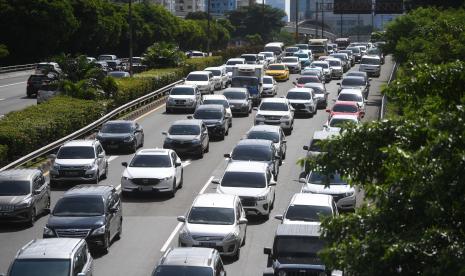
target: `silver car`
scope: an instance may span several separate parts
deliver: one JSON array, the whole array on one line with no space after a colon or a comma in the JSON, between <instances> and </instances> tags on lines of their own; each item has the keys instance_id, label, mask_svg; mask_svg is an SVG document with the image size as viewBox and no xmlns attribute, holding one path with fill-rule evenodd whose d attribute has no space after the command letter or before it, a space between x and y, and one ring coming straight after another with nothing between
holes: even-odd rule
<instances>
[{"instance_id":1,"label":"silver car","mask_svg":"<svg viewBox=\"0 0 465 276\"><path fill-rule=\"evenodd\" d=\"M263 86L262 97L266 97L268 96L272 97L277 95L277 83L272 76L264 76L263 79Z\"/></svg>"},{"instance_id":2,"label":"silver car","mask_svg":"<svg viewBox=\"0 0 465 276\"><path fill-rule=\"evenodd\" d=\"M201 94L196 85L177 85L171 89L170 94L167 99L166 104L166 113L170 113L176 110L187 110L193 113L197 106L201 104Z\"/></svg>"},{"instance_id":3,"label":"silver car","mask_svg":"<svg viewBox=\"0 0 465 276\"><path fill-rule=\"evenodd\" d=\"M245 244L246 237L247 223L246 215L239 197L235 195L210 193L208 194L200 194L194 201L192 206L188 212L187 216L180 216L176 219L184 224L178 238L179 246L184 247L205 247L218 249L221 255L229 256L233 256L238 260L240 253L240 247Z\"/></svg>"}]
</instances>

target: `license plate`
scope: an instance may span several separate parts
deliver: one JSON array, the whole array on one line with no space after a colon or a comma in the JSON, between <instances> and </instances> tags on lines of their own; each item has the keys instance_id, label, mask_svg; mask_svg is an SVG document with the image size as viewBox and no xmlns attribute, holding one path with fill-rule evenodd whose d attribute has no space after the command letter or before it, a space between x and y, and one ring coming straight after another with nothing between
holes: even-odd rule
<instances>
[{"instance_id":1,"label":"license plate","mask_svg":"<svg viewBox=\"0 0 465 276\"><path fill-rule=\"evenodd\" d=\"M113 149L118 148L118 145L108 145L108 148Z\"/></svg>"},{"instance_id":2,"label":"license plate","mask_svg":"<svg viewBox=\"0 0 465 276\"><path fill-rule=\"evenodd\" d=\"M79 172L66 172L65 175L70 176L75 176L79 175Z\"/></svg>"},{"instance_id":3,"label":"license plate","mask_svg":"<svg viewBox=\"0 0 465 276\"><path fill-rule=\"evenodd\" d=\"M152 187L148 186L150 187L146 187L142 186L143 187L139 187L139 191L152 191Z\"/></svg>"},{"instance_id":4,"label":"license plate","mask_svg":"<svg viewBox=\"0 0 465 276\"><path fill-rule=\"evenodd\" d=\"M216 245L216 243L208 242L201 242L200 245L204 247L209 247L209 248L217 246Z\"/></svg>"}]
</instances>

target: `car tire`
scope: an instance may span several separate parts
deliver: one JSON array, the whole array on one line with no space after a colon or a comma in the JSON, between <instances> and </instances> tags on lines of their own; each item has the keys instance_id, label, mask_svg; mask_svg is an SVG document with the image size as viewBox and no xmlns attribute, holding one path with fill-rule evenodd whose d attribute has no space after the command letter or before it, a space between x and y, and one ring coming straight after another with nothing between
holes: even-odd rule
<instances>
[{"instance_id":1,"label":"car tire","mask_svg":"<svg viewBox=\"0 0 465 276\"><path fill-rule=\"evenodd\" d=\"M51 198L50 195L48 195L46 204L45 205L43 212L44 215L45 213L45 215L49 213L50 211L51 202Z\"/></svg>"},{"instance_id":2,"label":"car tire","mask_svg":"<svg viewBox=\"0 0 465 276\"><path fill-rule=\"evenodd\" d=\"M228 129L232 127L232 118L229 122L229 128Z\"/></svg>"},{"instance_id":3,"label":"car tire","mask_svg":"<svg viewBox=\"0 0 465 276\"><path fill-rule=\"evenodd\" d=\"M135 153L136 152L138 148L137 141L135 141L133 145L131 150L132 152L130 153Z\"/></svg>"},{"instance_id":4,"label":"car tire","mask_svg":"<svg viewBox=\"0 0 465 276\"><path fill-rule=\"evenodd\" d=\"M102 179L107 179L108 173L108 162L106 162L106 165L104 173L101 178Z\"/></svg>"},{"instance_id":5,"label":"car tire","mask_svg":"<svg viewBox=\"0 0 465 276\"><path fill-rule=\"evenodd\" d=\"M273 194L273 199L270 205L270 212L273 208L274 209L275 198L275 194Z\"/></svg>"},{"instance_id":6,"label":"car tire","mask_svg":"<svg viewBox=\"0 0 465 276\"><path fill-rule=\"evenodd\" d=\"M140 148L143 148L145 139L145 135L143 135L141 141Z\"/></svg>"},{"instance_id":7,"label":"car tire","mask_svg":"<svg viewBox=\"0 0 465 276\"><path fill-rule=\"evenodd\" d=\"M170 114L172 111L168 108L166 108L165 112L166 114Z\"/></svg>"},{"instance_id":8,"label":"car tire","mask_svg":"<svg viewBox=\"0 0 465 276\"><path fill-rule=\"evenodd\" d=\"M183 186L183 169L181 172L181 177L180 181L178 185L178 189L181 189Z\"/></svg>"},{"instance_id":9,"label":"car tire","mask_svg":"<svg viewBox=\"0 0 465 276\"><path fill-rule=\"evenodd\" d=\"M175 197L176 191L177 190L176 183L176 179L174 179L173 182L173 188L171 192L169 194L170 197L173 198Z\"/></svg>"},{"instance_id":10,"label":"car tire","mask_svg":"<svg viewBox=\"0 0 465 276\"><path fill-rule=\"evenodd\" d=\"M197 155L199 159L202 159L204 156L204 150L201 148Z\"/></svg>"},{"instance_id":11,"label":"car tire","mask_svg":"<svg viewBox=\"0 0 465 276\"><path fill-rule=\"evenodd\" d=\"M95 185L96 184L98 184L100 179L100 171L97 171L96 178L95 182L96 181Z\"/></svg>"},{"instance_id":12,"label":"car tire","mask_svg":"<svg viewBox=\"0 0 465 276\"><path fill-rule=\"evenodd\" d=\"M32 208L29 214L28 220L27 222L28 226L33 227L36 220L36 215L37 215L35 207L33 208Z\"/></svg>"},{"instance_id":13,"label":"car tire","mask_svg":"<svg viewBox=\"0 0 465 276\"><path fill-rule=\"evenodd\" d=\"M245 245L246 244L247 230L246 228L245 230L244 237L241 244L241 247Z\"/></svg>"},{"instance_id":14,"label":"car tire","mask_svg":"<svg viewBox=\"0 0 465 276\"><path fill-rule=\"evenodd\" d=\"M105 233L104 239L104 243L102 247L102 249L101 247L103 253L108 253L111 242L111 240L110 233Z\"/></svg>"},{"instance_id":15,"label":"car tire","mask_svg":"<svg viewBox=\"0 0 465 276\"><path fill-rule=\"evenodd\" d=\"M119 225L118 231L115 237L116 240L120 240L122 236L123 226L123 221L121 217L120 223L120 227Z\"/></svg>"},{"instance_id":16,"label":"car tire","mask_svg":"<svg viewBox=\"0 0 465 276\"><path fill-rule=\"evenodd\" d=\"M234 262L235 261L238 261L240 257L240 246L238 246L237 249L236 253L233 257Z\"/></svg>"},{"instance_id":17,"label":"car tire","mask_svg":"<svg viewBox=\"0 0 465 276\"><path fill-rule=\"evenodd\" d=\"M204 152L207 153L209 152L209 141L207 144L207 147L206 147Z\"/></svg>"}]
</instances>

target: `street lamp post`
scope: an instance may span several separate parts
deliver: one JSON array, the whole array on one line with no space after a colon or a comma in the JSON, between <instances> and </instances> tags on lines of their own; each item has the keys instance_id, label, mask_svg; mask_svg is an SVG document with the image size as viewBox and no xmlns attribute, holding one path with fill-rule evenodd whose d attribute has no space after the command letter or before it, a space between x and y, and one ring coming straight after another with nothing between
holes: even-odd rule
<instances>
[{"instance_id":1,"label":"street lamp post","mask_svg":"<svg viewBox=\"0 0 465 276\"><path fill-rule=\"evenodd\" d=\"M322 0L321 4L320 2L320 7L322 16L322 20L321 33L321 38L324 38L324 0Z\"/></svg>"},{"instance_id":2,"label":"street lamp post","mask_svg":"<svg viewBox=\"0 0 465 276\"><path fill-rule=\"evenodd\" d=\"M133 35L132 16L132 0L129 0L129 7L128 5L129 12L128 10L129 16L129 73L131 77L133 74L133 51Z\"/></svg>"},{"instance_id":3,"label":"street lamp post","mask_svg":"<svg viewBox=\"0 0 465 276\"><path fill-rule=\"evenodd\" d=\"M210 40L211 36L210 31L210 10L211 0L208 0L207 7L207 53L209 56L210 50Z\"/></svg>"},{"instance_id":4,"label":"street lamp post","mask_svg":"<svg viewBox=\"0 0 465 276\"><path fill-rule=\"evenodd\" d=\"M296 44L299 43L299 39L298 24L298 8L299 0L295 0L295 21L296 27L295 38Z\"/></svg>"}]
</instances>

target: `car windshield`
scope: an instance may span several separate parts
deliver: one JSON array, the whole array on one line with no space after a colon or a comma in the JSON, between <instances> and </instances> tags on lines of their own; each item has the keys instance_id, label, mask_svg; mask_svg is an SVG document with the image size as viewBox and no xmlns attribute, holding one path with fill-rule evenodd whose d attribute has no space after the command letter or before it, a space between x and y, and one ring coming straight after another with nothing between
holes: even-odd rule
<instances>
[{"instance_id":1,"label":"car windshield","mask_svg":"<svg viewBox=\"0 0 465 276\"><path fill-rule=\"evenodd\" d=\"M215 76L221 76L222 72L221 70L213 69L209 69L205 71L208 71L213 72L211 73Z\"/></svg>"},{"instance_id":2,"label":"car windshield","mask_svg":"<svg viewBox=\"0 0 465 276\"><path fill-rule=\"evenodd\" d=\"M113 60L113 57L109 55L102 55L98 57L98 60L102 61Z\"/></svg>"},{"instance_id":3,"label":"car windshield","mask_svg":"<svg viewBox=\"0 0 465 276\"><path fill-rule=\"evenodd\" d=\"M300 48L296 47L289 47L285 49L285 52L296 52L300 50Z\"/></svg>"},{"instance_id":4,"label":"car windshield","mask_svg":"<svg viewBox=\"0 0 465 276\"><path fill-rule=\"evenodd\" d=\"M155 168L159 167L166 168L171 167L171 160L169 156L170 155L164 154L136 154L129 165L129 167L146 167Z\"/></svg>"},{"instance_id":5,"label":"car windshield","mask_svg":"<svg viewBox=\"0 0 465 276\"><path fill-rule=\"evenodd\" d=\"M263 78L263 83L266 84L272 84L273 83L273 79L271 78Z\"/></svg>"},{"instance_id":6,"label":"car windshield","mask_svg":"<svg viewBox=\"0 0 465 276\"><path fill-rule=\"evenodd\" d=\"M341 62L337 60L328 60L328 61L331 67L332 66L338 67L341 66Z\"/></svg>"},{"instance_id":7,"label":"car windshield","mask_svg":"<svg viewBox=\"0 0 465 276\"><path fill-rule=\"evenodd\" d=\"M312 88L314 92L315 96L317 94L324 94L325 92L324 88L318 86L312 85L311 84L313 83L309 83L303 86L306 88Z\"/></svg>"},{"instance_id":8,"label":"car windshield","mask_svg":"<svg viewBox=\"0 0 465 276\"><path fill-rule=\"evenodd\" d=\"M274 247L274 254L278 257L317 257L317 253L323 249L324 245L324 241L316 237L290 236L280 236L275 238Z\"/></svg>"},{"instance_id":9,"label":"car windshield","mask_svg":"<svg viewBox=\"0 0 465 276\"><path fill-rule=\"evenodd\" d=\"M254 55L242 55L241 58L243 58L247 61L256 61L257 59L258 58Z\"/></svg>"},{"instance_id":10,"label":"car windshield","mask_svg":"<svg viewBox=\"0 0 465 276\"><path fill-rule=\"evenodd\" d=\"M294 53L294 57L295 56L299 58L307 59L309 58L308 54L304 53Z\"/></svg>"},{"instance_id":11,"label":"car windshield","mask_svg":"<svg viewBox=\"0 0 465 276\"><path fill-rule=\"evenodd\" d=\"M301 73L302 76L308 75L313 76L318 76L320 75L320 71L312 70L307 70Z\"/></svg>"},{"instance_id":12,"label":"car windshield","mask_svg":"<svg viewBox=\"0 0 465 276\"><path fill-rule=\"evenodd\" d=\"M341 118L332 118L330 121L329 126L332 127L340 127L344 126L345 123L355 123L355 119Z\"/></svg>"},{"instance_id":13,"label":"car windshield","mask_svg":"<svg viewBox=\"0 0 465 276\"><path fill-rule=\"evenodd\" d=\"M367 54L372 55L378 55L380 54L380 50L377 48L373 48L369 50L368 49Z\"/></svg>"},{"instance_id":14,"label":"car windshield","mask_svg":"<svg viewBox=\"0 0 465 276\"><path fill-rule=\"evenodd\" d=\"M362 51L366 51L366 46L358 46Z\"/></svg>"},{"instance_id":15,"label":"car windshield","mask_svg":"<svg viewBox=\"0 0 465 276\"><path fill-rule=\"evenodd\" d=\"M311 50L313 54L314 53L319 53L317 54L325 53L325 46L321 45L309 45L309 50Z\"/></svg>"},{"instance_id":16,"label":"car windshield","mask_svg":"<svg viewBox=\"0 0 465 276\"><path fill-rule=\"evenodd\" d=\"M200 127L197 125L172 125L168 131L170 135L199 135L200 133Z\"/></svg>"},{"instance_id":17,"label":"car windshield","mask_svg":"<svg viewBox=\"0 0 465 276\"><path fill-rule=\"evenodd\" d=\"M321 221L320 216L331 216L332 214L331 208L328 206L322 206L302 205L290 205L284 217L289 220L296 221L317 222Z\"/></svg>"},{"instance_id":18,"label":"car windshield","mask_svg":"<svg viewBox=\"0 0 465 276\"><path fill-rule=\"evenodd\" d=\"M353 76L362 77L364 80L366 77L366 75L362 72L350 72L345 75L347 76Z\"/></svg>"},{"instance_id":19,"label":"car windshield","mask_svg":"<svg viewBox=\"0 0 465 276\"><path fill-rule=\"evenodd\" d=\"M264 60L265 58L265 56L263 55L258 55L258 60Z\"/></svg>"},{"instance_id":20,"label":"car windshield","mask_svg":"<svg viewBox=\"0 0 465 276\"><path fill-rule=\"evenodd\" d=\"M344 78L342 81L342 86L364 86L365 84L365 82L363 78L359 77L357 78Z\"/></svg>"},{"instance_id":21,"label":"car windshield","mask_svg":"<svg viewBox=\"0 0 465 276\"><path fill-rule=\"evenodd\" d=\"M282 52L282 51L281 47L277 46L268 46L264 47L265 52L266 51L273 52L278 54Z\"/></svg>"},{"instance_id":22,"label":"car windshield","mask_svg":"<svg viewBox=\"0 0 465 276\"><path fill-rule=\"evenodd\" d=\"M194 90L193 88L181 87L176 87L171 90L170 95L194 95Z\"/></svg>"},{"instance_id":23,"label":"car windshield","mask_svg":"<svg viewBox=\"0 0 465 276\"><path fill-rule=\"evenodd\" d=\"M316 171L312 171L309 176L308 183L314 184L327 185L325 184L336 185L347 185L347 182L342 179L340 175L341 174L336 173L334 174L330 174L329 177L320 173Z\"/></svg>"},{"instance_id":24,"label":"car windshield","mask_svg":"<svg viewBox=\"0 0 465 276\"><path fill-rule=\"evenodd\" d=\"M56 204L53 210L53 216L69 217L81 217L96 216L100 216L104 214L104 204L102 196L77 196L75 197L64 197L59 200Z\"/></svg>"},{"instance_id":25,"label":"car windshield","mask_svg":"<svg viewBox=\"0 0 465 276\"><path fill-rule=\"evenodd\" d=\"M244 64L244 62L240 60L228 60L226 64L227 65L231 65Z\"/></svg>"},{"instance_id":26,"label":"car windshield","mask_svg":"<svg viewBox=\"0 0 465 276\"><path fill-rule=\"evenodd\" d=\"M255 188L266 188L266 181L264 173L248 172L226 172L221 182L221 187L232 187Z\"/></svg>"},{"instance_id":27,"label":"car windshield","mask_svg":"<svg viewBox=\"0 0 465 276\"><path fill-rule=\"evenodd\" d=\"M304 100L310 100L311 98L311 97L310 93L302 92L291 92L293 91L289 92L288 93L286 97L287 99Z\"/></svg>"},{"instance_id":28,"label":"car windshield","mask_svg":"<svg viewBox=\"0 0 465 276\"><path fill-rule=\"evenodd\" d=\"M14 261L14 262L8 275L13 276L41 276L45 275L50 276L55 276L70 275L70 259L18 259Z\"/></svg>"},{"instance_id":29,"label":"car windshield","mask_svg":"<svg viewBox=\"0 0 465 276\"><path fill-rule=\"evenodd\" d=\"M196 110L193 117L196 119L207 120L217 120L221 119L223 115L221 111L214 109L216 110L210 109L200 109Z\"/></svg>"},{"instance_id":30,"label":"car windshield","mask_svg":"<svg viewBox=\"0 0 465 276\"><path fill-rule=\"evenodd\" d=\"M213 274L212 268L208 267L196 266L174 265L162 265L157 267L152 276L212 276Z\"/></svg>"},{"instance_id":31,"label":"car windshield","mask_svg":"<svg viewBox=\"0 0 465 276\"><path fill-rule=\"evenodd\" d=\"M360 53L360 49L356 47L349 47L351 48L347 48L347 49L352 51L354 53L358 53L356 54Z\"/></svg>"},{"instance_id":32,"label":"car windshield","mask_svg":"<svg viewBox=\"0 0 465 276\"><path fill-rule=\"evenodd\" d=\"M65 146L67 147L63 147L58 151L57 158L58 159L91 159L95 158L94 148L91 146Z\"/></svg>"},{"instance_id":33,"label":"car windshield","mask_svg":"<svg viewBox=\"0 0 465 276\"><path fill-rule=\"evenodd\" d=\"M25 195L29 194L31 190L29 181L8 180L0 180L0 196L16 196Z\"/></svg>"},{"instance_id":34,"label":"car windshield","mask_svg":"<svg viewBox=\"0 0 465 276\"><path fill-rule=\"evenodd\" d=\"M295 46L302 50L308 50L308 48L309 48L307 44L299 44Z\"/></svg>"},{"instance_id":35,"label":"car windshield","mask_svg":"<svg viewBox=\"0 0 465 276\"><path fill-rule=\"evenodd\" d=\"M350 56L352 53L352 51L350 50L342 50L338 52L343 53L345 53Z\"/></svg>"},{"instance_id":36,"label":"car windshield","mask_svg":"<svg viewBox=\"0 0 465 276\"><path fill-rule=\"evenodd\" d=\"M222 105L226 108L229 108L229 105L227 101L226 100L218 99L204 99L203 102L203 104L215 104Z\"/></svg>"},{"instance_id":37,"label":"car windshield","mask_svg":"<svg viewBox=\"0 0 465 276\"><path fill-rule=\"evenodd\" d=\"M337 99L339 101L347 101L358 102L362 102L363 100L361 95L354 94L348 93L340 93Z\"/></svg>"},{"instance_id":38,"label":"car windshield","mask_svg":"<svg viewBox=\"0 0 465 276\"><path fill-rule=\"evenodd\" d=\"M129 123L110 123L108 124L104 124L102 127L101 132L104 133L130 133L131 131L131 124Z\"/></svg>"},{"instance_id":39,"label":"car windshield","mask_svg":"<svg viewBox=\"0 0 465 276\"><path fill-rule=\"evenodd\" d=\"M298 58L296 57L284 57L283 59L282 57L282 62L285 63L294 63L298 62Z\"/></svg>"},{"instance_id":40,"label":"car windshield","mask_svg":"<svg viewBox=\"0 0 465 276\"><path fill-rule=\"evenodd\" d=\"M329 65L328 63L313 63L312 62L311 67L318 67L326 69L330 66Z\"/></svg>"},{"instance_id":41,"label":"car windshield","mask_svg":"<svg viewBox=\"0 0 465 276\"><path fill-rule=\"evenodd\" d=\"M239 145L234 148L231 158L234 160L251 161L270 161L272 158L272 153L269 147L267 146L248 145L248 146L243 145Z\"/></svg>"},{"instance_id":42,"label":"car windshield","mask_svg":"<svg viewBox=\"0 0 465 276\"><path fill-rule=\"evenodd\" d=\"M288 106L286 103L278 102L262 102L259 108L259 110L268 111L289 111Z\"/></svg>"},{"instance_id":43,"label":"car windshield","mask_svg":"<svg viewBox=\"0 0 465 276\"><path fill-rule=\"evenodd\" d=\"M350 105L336 104L335 106L334 104L332 111L335 112L351 113L355 113L359 110L358 109L356 106L352 105Z\"/></svg>"},{"instance_id":44,"label":"car windshield","mask_svg":"<svg viewBox=\"0 0 465 276\"><path fill-rule=\"evenodd\" d=\"M298 84L313 83L321 83L320 79L318 77L312 76L308 76L306 77L300 77L297 82Z\"/></svg>"},{"instance_id":45,"label":"car windshield","mask_svg":"<svg viewBox=\"0 0 465 276\"><path fill-rule=\"evenodd\" d=\"M36 69L41 70L52 70L54 69L53 65L49 64L38 64L36 68Z\"/></svg>"},{"instance_id":46,"label":"car windshield","mask_svg":"<svg viewBox=\"0 0 465 276\"><path fill-rule=\"evenodd\" d=\"M192 207L188 217L188 222L194 224L205 224L226 225L230 225L234 224L235 219L234 208L220 208L214 207L216 208L208 207Z\"/></svg>"},{"instance_id":47,"label":"car windshield","mask_svg":"<svg viewBox=\"0 0 465 276\"><path fill-rule=\"evenodd\" d=\"M229 100L233 100L246 99L247 97L246 93L242 92L234 92L230 91L232 92L224 92L223 95Z\"/></svg>"},{"instance_id":48,"label":"car windshield","mask_svg":"<svg viewBox=\"0 0 465 276\"><path fill-rule=\"evenodd\" d=\"M272 141L274 143L278 143L279 141L279 133L275 132L261 131L252 131L247 134L247 139L260 139Z\"/></svg>"},{"instance_id":49,"label":"car windshield","mask_svg":"<svg viewBox=\"0 0 465 276\"><path fill-rule=\"evenodd\" d=\"M285 70L285 66L283 65L272 65L268 66L267 70Z\"/></svg>"},{"instance_id":50,"label":"car windshield","mask_svg":"<svg viewBox=\"0 0 465 276\"><path fill-rule=\"evenodd\" d=\"M380 65L380 61L379 59L371 58L362 58L361 64L377 65Z\"/></svg>"},{"instance_id":51,"label":"car windshield","mask_svg":"<svg viewBox=\"0 0 465 276\"><path fill-rule=\"evenodd\" d=\"M262 52L264 53L260 53L262 54L266 57L273 57L273 53L267 52Z\"/></svg>"},{"instance_id":52,"label":"car windshield","mask_svg":"<svg viewBox=\"0 0 465 276\"><path fill-rule=\"evenodd\" d=\"M188 81L208 81L208 75L206 74L189 74L186 79Z\"/></svg>"},{"instance_id":53,"label":"car windshield","mask_svg":"<svg viewBox=\"0 0 465 276\"><path fill-rule=\"evenodd\" d=\"M234 77L232 80L231 86L234 87L242 87L246 88L249 86L254 86L258 85L258 80L257 78L245 77Z\"/></svg>"}]
</instances>

